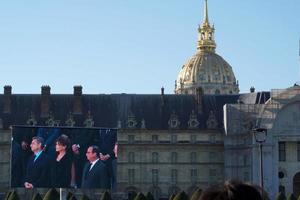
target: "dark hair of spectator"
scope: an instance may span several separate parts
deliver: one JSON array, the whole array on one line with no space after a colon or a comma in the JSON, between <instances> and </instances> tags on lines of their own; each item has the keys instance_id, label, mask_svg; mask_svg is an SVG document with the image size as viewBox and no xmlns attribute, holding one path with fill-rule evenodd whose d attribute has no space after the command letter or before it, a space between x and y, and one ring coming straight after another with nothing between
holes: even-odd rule
<instances>
[{"instance_id":1,"label":"dark hair of spectator","mask_svg":"<svg viewBox=\"0 0 300 200\"><path fill-rule=\"evenodd\" d=\"M66 147L67 149L70 145L70 140L67 135L61 134L63 135L59 136L56 140L56 144L57 142L58 144Z\"/></svg>"},{"instance_id":2,"label":"dark hair of spectator","mask_svg":"<svg viewBox=\"0 0 300 200\"><path fill-rule=\"evenodd\" d=\"M37 143L41 144L41 148L45 147L44 146L44 139L42 137L36 136L32 138L32 140L36 140L37 142Z\"/></svg>"},{"instance_id":3,"label":"dark hair of spectator","mask_svg":"<svg viewBox=\"0 0 300 200\"><path fill-rule=\"evenodd\" d=\"M99 157L100 151L99 147L95 145L93 145L89 147L92 147L92 152L97 154L95 155L98 157Z\"/></svg>"},{"instance_id":4,"label":"dark hair of spectator","mask_svg":"<svg viewBox=\"0 0 300 200\"><path fill-rule=\"evenodd\" d=\"M223 186L224 187L212 187L204 191L200 197L199 200L262 200L261 194L260 193L254 186L236 181L226 181Z\"/></svg>"}]
</instances>

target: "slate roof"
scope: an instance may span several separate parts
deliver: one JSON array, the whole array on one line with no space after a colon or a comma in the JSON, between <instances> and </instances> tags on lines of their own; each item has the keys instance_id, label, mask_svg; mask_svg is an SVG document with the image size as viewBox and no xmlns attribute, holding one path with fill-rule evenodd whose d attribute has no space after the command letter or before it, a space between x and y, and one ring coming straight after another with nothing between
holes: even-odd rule
<instances>
[{"instance_id":1,"label":"slate roof","mask_svg":"<svg viewBox=\"0 0 300 200\"><path fill-rule=\"evenodd\" d=\"M82 127L85 120L89 111L94 121L94 126L99 127L105 127L116 128L119 120L122 122L122 127L126 128L126 123L129 115L132 114L136 117L137 124L136 128L140 128L142 119L144 119L146 124L146 129L169 129L168 122L173 111L177 115L180 122L180 129L187 129L191 113L194 110L200 123L199 128L205 130L209 112L213 111L217 119L220 129L223 129L223 104L231 104L239 102L252 104L263 103L270 97L270 93L264 92L264 98L261 98L262 93L255 93L235 95L204 95L202 98L202 113L197 113L198 107L196 99L194 95L178 95L172 94L168 95L152 94L104 94L94 95L82 94L82 114L74 114L75 126ZM46 119L41 117L41 94L11 94L11 113L3 113L4 95L0 93L0 117L2 120L3 128L7 128L11 125L25 125L31 114L33 112L38 125L45 125ZM69 114L73 109L74 94L50 94L50 110L55 120L59 120L61 126L64 126Z\"/></svg>"}]
</instances>

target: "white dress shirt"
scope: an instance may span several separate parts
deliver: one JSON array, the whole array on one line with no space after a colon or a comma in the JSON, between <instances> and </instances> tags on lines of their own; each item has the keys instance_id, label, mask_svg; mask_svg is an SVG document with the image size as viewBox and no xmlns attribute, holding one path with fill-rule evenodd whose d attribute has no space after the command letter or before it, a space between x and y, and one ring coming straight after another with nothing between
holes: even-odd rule
<instances>
[{"instance_id":1,"label":"white dress shirt","mask_svg":"<svg viewBox=\"0 0 300 200\"><path fill-rule=\"evenodd\" d=\"M90 169L88 170L90 171L99 159L98 157L98 159L92 162L91 163Z\"/></svg>"}]
</instances>

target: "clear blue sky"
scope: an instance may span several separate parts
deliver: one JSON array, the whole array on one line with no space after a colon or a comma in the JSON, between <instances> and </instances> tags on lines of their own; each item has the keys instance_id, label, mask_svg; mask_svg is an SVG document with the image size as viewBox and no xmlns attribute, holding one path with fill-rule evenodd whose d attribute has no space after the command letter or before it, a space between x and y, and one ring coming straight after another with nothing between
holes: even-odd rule
<instances>
[{"instance_id":1,"label":"clear blue sky","mask_svg":"<svg viewBox=\"0 0 300 200\"><path fill-rule=\"evenodd\" d=\"M50 0L46 1L32 0L12 0L0 2L0 86L12 85L14 93L40 93L41 85L51 85L51 93L73 93L73 85L83 85L83 93L89 94L108 93L160 93L161 86L165 87L166 93L173 93L175 80L180 69L187 59L196 52L197 30L198 24L202 23L204 0ZM254 86L257 91L275 89L287 88L300 80L299 71L300 5L300 0L208 0L210 22L215 24L217 48L216 52L224 58L233 68L236 77L239 81L241 92L248 92L250 87Z\"/></svg>"}]
</instances>

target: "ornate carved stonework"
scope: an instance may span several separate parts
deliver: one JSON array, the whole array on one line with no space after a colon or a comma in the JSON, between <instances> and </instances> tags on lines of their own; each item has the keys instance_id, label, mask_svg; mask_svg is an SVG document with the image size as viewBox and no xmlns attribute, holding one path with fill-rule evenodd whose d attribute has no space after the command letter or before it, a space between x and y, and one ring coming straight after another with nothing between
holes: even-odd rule
<instances>
[{"instance_id":1,"label":"ornate carved stonework","mask_svg":"<svg viewBox=\"0 0 300 200\"><path fill-rule=\"evenodd\" d=\"M206 123L208 129L217 129L218 125L218 123L215 115L213 111L210 111L209 116Z\"/></svg>"},{"instance_id":2,"label":"ornate carved stonework","mask_svg":"<svg viewBox=\"0 0 300 200\"><path fill-rule=\"evenodd\" d=\"M66 125L72 127L74 126L76 122L75 121L72 113L70 112L66 121L65 122Z\"/></svg>"},{"instance_id":3,"label":"ornate carved stonework","mask_svg":"<svg viewBox=\"0 0 300 200\"><path fill-rule=\"evenodd\" d=\"M198 128L200 123L199 122L197 119L197 115L195 113L193 109L192 112L190 115L190 117L188 123L188 128L191 129L196 129Z\"/></svg>"},{"instance_id":4,"label":"ornate carved stonework","mask_svg":"<svg viewBox=\"0 0 300 200\"><path fill-rule=\"evenodd\" d=\"M84 126L87 127L93 127L94 125L94 121L90 111L88 111L87 117L83 123Z\"/></svg>"},{"instance_id":5,"label":"ornate carved stonework","mask_svg":"<svg viewBox=\"0 0 300 200\"><path fill-rule=\"evenodd\" d=\"M30 115L29 119L26 121L26 124L31 126L35 126L37 123L37 121L36 120L33 112L31 112Z\"/></svg>"},{"instance_id":6,"label":"ornate carved stonework","mask_svg":"<svg viewBox=\"0 0 300 200\"><path fill-rule=\"evenodd\" d=\"M48 126L59 126L60 122L60 120L55 120L51 111L50 112L49 117L46 121L45 124Z\"/></svg>"},{"instance_id":7,"label":"ornate carved stonework","mask_svg":"<svg viewBox=\"0 0 300 200\"><path fill-rule=\"evenodd\" d=\"M146 123L144 119L142 119L141 124L141 129L146 129Z\"/></svg>"},{"instance_id":8,"label":"ornate carved stonework","mask_svg":"<svg viewBox=\"0 0 300 200\"><path fill-rule=\"evenodd\" d=\"M172 113L168 122L169 128L172 129L178 129L180 126L180 122L177 115L176 114L174 110L173 113Z\"/></svg>"},{"instance_id":9,"label":"ornate carved stonework","mask_svg":"<svg viewBox=\"0 0 300 200\"><path fill-rule=\"evenodd\" d=\"M118 120L117 123L117 128L120 128L118 129L122 128L122 124L121 120Z\"/></svg>"},{"instance_id":10,"label":"ornate carved stonework","mask_svg":"<svg viewBox=\"0 0 300 200\"><path fill-rule=\"evenodd\" d=\"M129 112L129 114L127 120L127 128L136 128L137 122L135 116L132 112Z\"/></svg>"}]
</instances>

